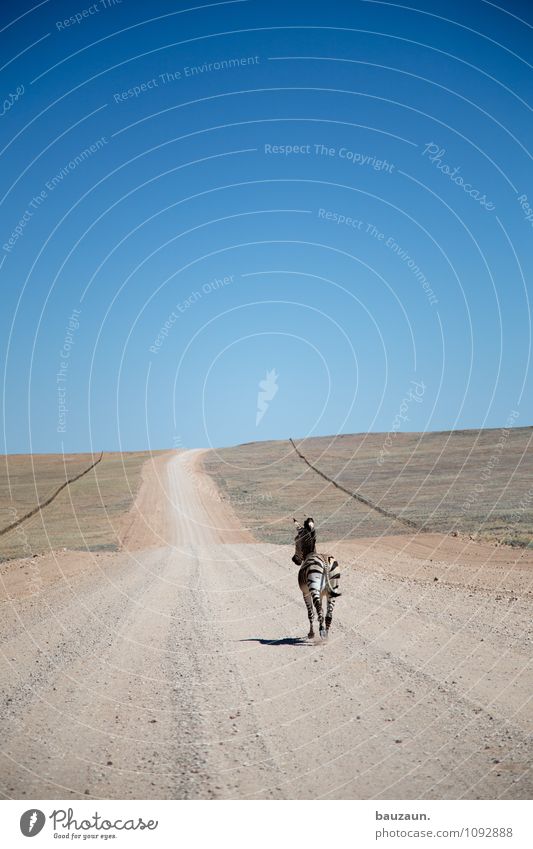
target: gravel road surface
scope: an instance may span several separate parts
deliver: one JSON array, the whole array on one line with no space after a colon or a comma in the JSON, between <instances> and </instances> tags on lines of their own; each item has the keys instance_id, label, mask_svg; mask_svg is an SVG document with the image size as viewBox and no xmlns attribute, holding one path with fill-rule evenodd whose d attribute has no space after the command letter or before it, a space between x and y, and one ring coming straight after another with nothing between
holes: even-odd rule
<instances>
[{"instance_id":1,"label":"gravel road surface","mask_svg":"<svg viewBox=\"0 0 533 849\"><path fill-rule=\"evenodd\" d=\"M4 564L0 570L1 757L0 788L3 798L530 798L532 791L532 556L439 536L327 543L343 564L342 591L328 644L307 641L307 617L291 561L292 547L256 543L218 496L201 467L201 452L174 453L147 470L122 552L111 554L64 552Z\"/></svg>"}]
</instances>

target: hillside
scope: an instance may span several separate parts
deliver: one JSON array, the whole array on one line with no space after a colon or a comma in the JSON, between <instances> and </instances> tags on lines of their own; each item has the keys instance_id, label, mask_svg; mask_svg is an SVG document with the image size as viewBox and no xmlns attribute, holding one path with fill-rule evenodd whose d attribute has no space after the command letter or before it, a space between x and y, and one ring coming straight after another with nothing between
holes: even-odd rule
<instances>
[{"instance_id":1,"label":"hillside","mask_svg":"<svg viewBox=\"0 0 533 849\"><path fill-rule=\"evenodd\" d=\"M116 452L104 454L102 461L89 473L64 489L51 504L7 534L0 536L0 560L30 556L50 550L67 549L92 551L117 550L120 544L119 538L140 484L143 465L151 456L164 452ZM43 502L63 483L89 467L98 457L91 454L75 454L65 455L43 454L39 455L3 455L0 465L0 530L17 521L38 504Z\"/></svg>"},{"instance_id":2,"label":"hillside","mask_svg":"<svg viewBox=\"0 0 533 849\"><path fill-rule=\"evenodd\" d=\"M459 533L518 546L531 545L533 530L533 455L531 449L533 427L508 429L463 430L448 432L396 434L384 451L386 434L358 434L295 440L296 445L311 463L351 493L359 493L370 501L431 531ZM286 543L292 516L312 515L322 527L321 539L354 538L413 532L409 528L365 506L323 479L299 458L288 440L248 444L209 452L204 456L204 466L244 524L262 541Z\"/></svg>"}]
</instances>

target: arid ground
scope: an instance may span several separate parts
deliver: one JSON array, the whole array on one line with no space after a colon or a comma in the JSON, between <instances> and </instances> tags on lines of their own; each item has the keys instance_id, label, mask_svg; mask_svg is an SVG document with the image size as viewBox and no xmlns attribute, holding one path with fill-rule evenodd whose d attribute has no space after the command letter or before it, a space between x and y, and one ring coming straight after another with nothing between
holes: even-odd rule
<instances>
[{"instance_id":1,"label":"arid ground","mask_svg":"<svg viewBox=\"0 0 533 849\"><path fill-rule=\"evenodd\" d=\"M147 459L157 457L161 452L107 453L93 470L70 487L64 488L55 500L42 512L23 522L15 532L0 536L0 560L25 557L51 550L62 549L92 551L118 550L124 538L128 535L134 514L130 512L140 484L142 468ZM0 465L0 530L20 519L36 505L44 501L67 480L82 472L98 459L97 454L44 455L3 455Z\"/></svg>"},{"instance_id":2,"label":"arid ground","mask_svg":"<svg viewBox=\"0 0 533 849\"><path fill-rule=\"evenodd\" d=\"M40 514L40 527L54 526L53 551L32 530L27 556L0 564L1 717L0 793L7 798L530 798L532 791L532 603L533 551L525 546L531 514L514 498L506 488L498 534L514 533L521 546L504 545L480 538L476 523L443 534L436 503L447 493L444 465L429 482L425 500L406 495L402 503L392 488L387 505L418 520L431 516L431 532L411 531L379 515L367 519L366 533L354 529L363 508L288 454L272 471L269 456L286 451L283 443L270 443L259 473L256 446L231 449L232 471L226 453L171 452L130 460L130 474L123 473L120 456L105 458L93 475L114 464L107 495L75 501L91 482L83 477L66 496L64 525L56 501ZM328 643L307 641L307 616L296 581L289 517L292 512L322 520L322 537L342 563L342 590ZM506 461L501 461L486 480L473 509L483 511ZM338 457L321 451L311 458L335 477ZM377 500L381 494L355 476L343 482ZM61 537L72 533L71 517L80 514L85 525L69 542ZM340 499L338 521L328 499ZM474 471L462 485L468 493ZM294 484L299 473L308 489ZM517 481L526 473L518 463Z\"/></svg>"},{"instance_id":3,"label":"arid ground","mask_svg":"<svg viewBox=\"0 0 533 849\"><path fill-rule=\"evenodd\" d=\"M448 533L457 532L478 539L518 546L533 545L533 427L424 433L362 434L296 440L297 447L312 464L351 493L361 492L367 499L427 530ZM288 516L312 514L321 528L321 538L330 540L411 533L410 529L357 502L321 478L300 459L288 441L254 443L208 452L204 467L213 477L222 494L258 539L271 542L285 542Z\"/></svg>"}]
</instances>

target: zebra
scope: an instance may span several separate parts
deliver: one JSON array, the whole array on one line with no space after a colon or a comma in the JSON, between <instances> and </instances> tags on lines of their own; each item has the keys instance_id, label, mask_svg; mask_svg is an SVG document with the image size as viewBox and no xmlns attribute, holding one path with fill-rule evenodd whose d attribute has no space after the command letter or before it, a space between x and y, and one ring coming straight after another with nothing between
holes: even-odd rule
<instances>
[{"instance_id":1,"label":"zebra","mask_svg":"<svg viewBox=\"0 0 533 849\"><path fill-rule=\"evenodd\" d=\"M310 625L308 636L311 640L315 636L313 624L315 607L318 617L320 638L326 639L332 622L335 599L341 595L338 589L340 574L339 563L330 555L316 553L316 532L313 518L307 518L302 526L297 520L293 519L297 529L295 539L295 553L292 558L293 562L300 567L298 575L298 581L307 608ZM327 607L325 621L322 609L322 597L327 598Z\"/></svg>"}]
</instances>

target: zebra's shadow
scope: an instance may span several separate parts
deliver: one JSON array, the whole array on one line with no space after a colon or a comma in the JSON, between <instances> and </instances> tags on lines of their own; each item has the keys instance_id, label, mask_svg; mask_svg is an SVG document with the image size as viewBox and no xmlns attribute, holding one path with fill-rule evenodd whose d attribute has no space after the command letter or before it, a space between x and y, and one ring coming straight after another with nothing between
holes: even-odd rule
<instances>
[{"instance_id":1,"label":"zebra's shadow","mask_svg":"<svg viewBox=\"0 0 533 849\"><path fill-rule=\"evenodd\" d=\"M255 637L257 638L247 638L238 641L241 642L257 642L262 645L273 646L298 646L307 647L313 644L305 638L299 637L286 637L278 639L270 639Z\"/></svg>"}]
</instances>

